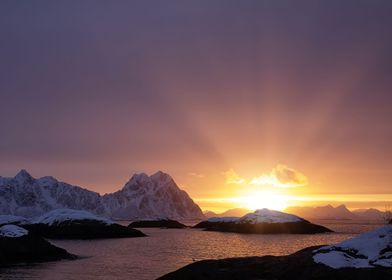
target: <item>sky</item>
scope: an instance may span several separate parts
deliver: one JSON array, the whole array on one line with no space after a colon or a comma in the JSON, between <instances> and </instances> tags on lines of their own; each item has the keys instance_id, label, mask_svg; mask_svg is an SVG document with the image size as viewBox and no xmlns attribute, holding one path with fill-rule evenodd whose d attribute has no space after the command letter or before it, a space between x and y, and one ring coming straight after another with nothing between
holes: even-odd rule
<instances>
[{"instance_id":1,"label":"sky","mask_svg":"<svg viewBox=\"0 0 392 280\"><path fill-rule=\"evenodd\" d=\"M144 172L151 174L158 170L166 172L205 209L220 210L241 205L238 198L250 196L256 192L274 192L265 197L286 196L294 204L346 203L351 208L374 207L383 208L388 201L392 201L392 34L392 1L335 0L321 1L206 1L20 1L2 0L0 4L0 176L12 176L24 167L35 177L51 175L61 180L103 193L119 190L133 173Z\"/></svg>"}]
</instances>

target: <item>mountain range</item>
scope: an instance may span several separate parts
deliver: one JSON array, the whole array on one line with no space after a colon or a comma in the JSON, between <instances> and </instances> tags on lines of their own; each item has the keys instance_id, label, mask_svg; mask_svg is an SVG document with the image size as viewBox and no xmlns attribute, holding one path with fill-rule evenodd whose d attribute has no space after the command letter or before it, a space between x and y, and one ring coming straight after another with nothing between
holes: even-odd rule
<instances>
[{"instance_id":1,"label":"mountain range","mask_svg":"<svg viewBox=\"0 0 392 280\"><path fill-rule=\"evenodd\" d=\"M382 221L388 214L379 210L371 208L369 209L359 209L351 211L344 205L340 205L336 207L329 205L325 205L327 206L307 207L296 206L294 207L289 207L285 209L285 212L292 214L298 215L307 219L329 219L352 220L375 220Z\"/></svg>"},{"instance_id":2,"label":"mountain range","mask_svg":"<svg viewBox=\"0 0 392 280\"><path fill-rule=\"evenodd\" d=\"M295 206L286 208L284 212L302 217L306 219L314 219L337 220L368 220L383 221L388 215L391 216L390 213L383 212L379 210L371 208L367 209L358 209L350 211L345 205L341 205L334 207L330 205L325 206L309 207ZM221 213L217 213L210 211L205 211L204 214L207 218L220 217L241 217L252 211L246 208L234 208Z\"/></svg>"},{"instance_id":3,"label":"mountain range","mask_svg":"<svg viewBox=\"0 0 392 280\"><path fill-rule=\"evenodd\" d=\"M252 211L246 208L233 208L235 209L230 209L221 213L216 213L212 211L205 211L204 214L207 218L220 217L242 217Z\"/></svg>"},{"instance_id":4,"label":"mountain range","mask_svg":"<svg viewBox=\"0 0 392 280\"><path fill-rule=\"evenodd\" d=\"M87 211L114 219L155 219L159 218L182 219L198 219L204 217L200 208L190 197L187 193L179 188L171 176L163 172L159 171L150 176L143 173L133 175L123 188L116 192L103 195L87 189L61 182L50 176L35 179L26 170L22 170L14 177L0 177L0 214L16 215L26 217L38 216L54 209L67 208Z\"/></svg>"}]
</instances>

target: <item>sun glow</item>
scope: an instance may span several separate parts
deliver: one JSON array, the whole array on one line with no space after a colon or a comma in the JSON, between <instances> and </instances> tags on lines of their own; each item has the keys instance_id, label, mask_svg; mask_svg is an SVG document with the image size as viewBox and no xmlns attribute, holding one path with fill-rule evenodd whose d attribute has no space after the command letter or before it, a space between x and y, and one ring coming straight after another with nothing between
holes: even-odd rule
<instances>
[{"instance_id":1,"label":"sun glow","mask_svg":"<svg viewBox=\"0 0 392 280\"><path fill-rule=\"evenodd\" d=\"M281 210L285 209L288 205L288 198L284 195L277 192L272 191L268 190L264 190L262 191L256 191L252 193L245 197L241 197L241 202L242 206L247 208L253 210L264 208L275 210Z\"/></svg>"}]
</instances>

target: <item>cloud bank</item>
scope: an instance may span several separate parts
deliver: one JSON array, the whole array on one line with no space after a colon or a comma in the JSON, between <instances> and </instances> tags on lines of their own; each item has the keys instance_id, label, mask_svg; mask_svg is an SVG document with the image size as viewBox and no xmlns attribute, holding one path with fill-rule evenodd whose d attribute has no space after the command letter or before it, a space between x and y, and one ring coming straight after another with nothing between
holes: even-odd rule
<instances>
[{"instance_id":1,"label":"cloud bank","mask_svg":"<svg viewBox=\"0 0 392 280\"><path fill-rule=\"evenodd\" d=\"M308 178L302 173L294 169L288 167L285 165L279 164L268 173L264 173L249 180L243 178L232 169L225 172L224 173L226 180L226 184L236 184L243 185L241 184L256 185L266 185L283 188L288 188L304 186L308 185Z\"/></svg>"}]
</instances>

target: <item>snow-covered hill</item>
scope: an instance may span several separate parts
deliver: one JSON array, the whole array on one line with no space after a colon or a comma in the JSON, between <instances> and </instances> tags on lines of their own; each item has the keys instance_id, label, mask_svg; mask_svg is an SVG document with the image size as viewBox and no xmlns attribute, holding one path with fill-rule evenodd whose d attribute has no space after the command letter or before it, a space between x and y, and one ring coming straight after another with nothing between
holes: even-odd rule
<instances>
[{"instance_id":1,"label":"snow-covered hill","mask_svg":"<svg viewBox=\"0 0 392 280\"><path fill-rule=\"evenodd\" d=\"M268 209L264 208L265 209L260 209L253 212L254 213L249 213L239 219L239 223L250 223L254 224L263 223L286 223L299 222L303 222L304 220L294 215L289 214L282 212Z\"/></svg>"},{"instance_id":2,"label":"snow-covered hill","mask_svg":"<svg viewBox=\"0 0 392 280\"><path fill-rule=\"evenodd\" d=\"M168 218L177 219L184 218L191 219L203 217L202 212L185 191L180 190L174 181L169 175L159 171L150 177L145 174L135 174L120 191L102 196L98 193L59 181L52 177L33 178L27 171L22 170L13 178L0 177L0 214L7 215L14 215L26 217L33 217L41 215L55 209L64 209L64 208L88 211L100 215L112 218L130 219L159 218Z\"/></svg>"},{"instance_id":3,"label":"snow-covered hill","mask_svg":"<svg viewBox=\"0 0 392 280\"><path fill-rule=\"evenodd\" d=\"M212 217L195 225L194 228L202 228L209 231L231 232L242 233L269 234L279 234L283 233L292 234L310 234L331 232L331 230L322 226L310 223L310 222L297 216L278 211L263 208L247 214L241 217Z\"/></svg>"},{"instance_id":4,"label":"snow-covered hill","mask_svg":"<svg viewBox=\"0 0 392 280\"><path fill-rule=\"evenodd\" d=\"M256 224L265 223L287 223L302 222L305 220L297 216L278 211L272 210L265 208L261 209L253 211L255 212L248 213L241 217L233 217L229 216L225 217L212 217L207 220L207 222L211 222L215 223L217 222L222 223L226 222L233 223L239 223L237 224L244 223Z\"/></svg>"}]
</instances>

